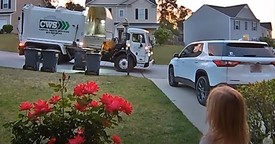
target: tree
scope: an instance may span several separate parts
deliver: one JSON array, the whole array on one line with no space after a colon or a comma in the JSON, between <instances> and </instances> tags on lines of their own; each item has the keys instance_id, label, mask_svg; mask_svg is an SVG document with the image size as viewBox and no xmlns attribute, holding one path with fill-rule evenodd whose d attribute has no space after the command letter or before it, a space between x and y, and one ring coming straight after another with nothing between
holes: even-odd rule
<instances>
[{"instance_id":1,"label":"tree","mask_svg":"<svg viewBox=\"0 0 275 144\"><path fill-rule=\"evenodd\" d=\"M65 6L67 9L77 11L81 11L85 10L85 8L79 4L76 4L71 1L70 1L66 3Z\"/></svg>"},{"instance_id":2,"label":"tree","mask_svg":"<svg viewBox=\"0 0 275 144\"><path fill-rule=\"evenodd\" d=\"M46 6L48 8L57 8L52 4L55 3L59 2L59 0L58 0L45 0Z\"/></svg>"},{"instance_id":3,"label":"tree","mask_svg":"<svg viewBox=\"0 0 275 144\"><path fill-rule=\"evenodd\" d=\"M266 37L260 37L260 39L259 40L263 42L265 42L271 47L275 48L275 43L272 38Z\"/></svg>"},{"instance_id":4,"label":"tree","mask_svg":"<svg viewBox=\"0 0 275 144\"><path fill-rule=\"evenodd\" d=\"M171 35L171 31L165 28L159 27L154 33L154 35L156 39L156 43L160 44L161 45L167 41Z\"/></svg>"},{"instance_id":5,"label":"tree","mask_svg":"<svg viewBox=\"0 0 275 144\"><path fill-rule=\"evenodd\" d=\"M160 26L163 28L165 28L172 31L173 34L177 35L179 34L178 30L182 30L182 24L185 19L185 18L191 11L190 9L186 8L183 6L179 6L176 4L177 0L159 0L159 4L158 11L160 16L159 17Z\"/></svg>"}]
</instances>

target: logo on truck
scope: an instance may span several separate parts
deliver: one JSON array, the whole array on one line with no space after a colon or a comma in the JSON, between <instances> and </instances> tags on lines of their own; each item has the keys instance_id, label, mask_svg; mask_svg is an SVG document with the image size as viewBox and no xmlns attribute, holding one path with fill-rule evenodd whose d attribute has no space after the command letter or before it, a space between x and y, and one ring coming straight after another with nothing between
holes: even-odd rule
<instances>
[{"instance_id":1,"label":"logo on truck","mask_svg":"<svg viewBox=\"0 0 275 144\"><path fill-rule=\"evenodd\" d=\"M55 35L57 34L62 35L64 33L69 33L69 31L70 25L68 21L66 21L54 18L49 19L45 18L39 21L39 30L41 31L45 31L47 35L48 34L52 34Z\"/></svg>"},{"instance_id":2,"label":"logo on truck","mask_svg":"<svg viewBox=\"0 0 275 144\"><path fill-rule=\"evenodd\" d=\"M39 28L55 29L61 30L65 30L65 31L69 29L70 25L69 25L68 21L63 21L47 20L40 20Z\"/></svg>"}]
</instances>

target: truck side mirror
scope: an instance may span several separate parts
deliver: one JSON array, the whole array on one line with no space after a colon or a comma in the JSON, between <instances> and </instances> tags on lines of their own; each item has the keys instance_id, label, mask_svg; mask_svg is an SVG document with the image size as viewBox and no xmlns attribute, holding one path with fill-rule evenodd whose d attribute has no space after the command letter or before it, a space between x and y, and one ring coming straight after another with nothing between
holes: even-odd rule
<instances>
[{"instance_id":1,"label":"truck side mirror","mask_svg":"<svg viewBox=\"0 0 275 144\"><path fill-rule=\"evenodd\" d=\"M150 43L153 47L155 44L156 43L152 40L150 40Z\"/></svg>"},{"instance_id":2,"label":"truck side mirror","mask_svg":"<svg viewBox=\"0 0 275 144\"><path fill-rule=\"evenodd\" d=\"M172 56L175 57L179 57L179 54L176 53Z\"/></svg>"},{"instance_id":3,"label":"truck side mirror","mask_svg":"<svg viewBox=\"0 0 275 144\"><path fill-rule=\"evenodd\" d=\"M126 35L125 38L126 36L126 40L130 40L130 34L128 33L124 34Z\"/></svg>"},{"instance_id":4,"label":"truck side mirror","mask_svg":"<svg viewBox=\"0 0 275 144\"><path fill-rule=\"evenodd\" d=\"M137 36L139 37L139 41L141 45L142 44L143 36L141 35Z\"/></svg>"}]
</instances>

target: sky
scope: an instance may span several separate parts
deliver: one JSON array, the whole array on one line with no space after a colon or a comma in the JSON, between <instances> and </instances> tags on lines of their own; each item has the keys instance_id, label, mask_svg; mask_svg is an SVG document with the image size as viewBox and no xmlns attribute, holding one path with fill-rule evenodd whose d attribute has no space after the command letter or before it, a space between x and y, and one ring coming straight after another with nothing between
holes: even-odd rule
<instances>
[{"instance_id":1,"label":"sky","mask_svg":"<svg viewBox=\"0 0 275 144\"><path fill-rule=\"evenodd\" d=\"M248 5L254 14L260 21L261 22L272 22L273 34L272 34L274 39L275 37L275 0L177 0L178 4L181 5L182 5L190 9L194 12L200 8L203 4L207 4L219 6L229 6L243 4L248 4ZM73 0L71 1L77 2L83 5L84 3L85 5L85 0ZM60 5L64 5L66 0L58 0L60 1Z\"/></svg>"}]
</instances>

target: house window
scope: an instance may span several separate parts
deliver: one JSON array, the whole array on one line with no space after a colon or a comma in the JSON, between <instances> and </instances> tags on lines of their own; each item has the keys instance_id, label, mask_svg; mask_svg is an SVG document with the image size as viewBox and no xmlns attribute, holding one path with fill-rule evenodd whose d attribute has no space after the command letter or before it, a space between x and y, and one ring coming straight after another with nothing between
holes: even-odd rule
<instances>
[{"instance_id":1,"label":"house window","mask_svg":"<svg viewBox=\"0 0 275 144\"><path fill-rule=\"evenodd\" d=\"M256 22L252 22L252 31L257 31L257 23Z\"/></svg>"},{"instance_id":2,"label":"house window","mask_svg":"<svg viewBox=\"0 0 275 144\"><path fill-rule=\"evenodd\" d=\"M247 30L247 27L248 23L246 21L245 23L245 30Z\"/></svg>"},{"instance_id":3,"label":"house window","mask_svg":"<svg viewBox=\"0 0 275 144\"><path fill-rule=\"evenodd\" d=\"M240 21L238 20L234 20L234 29L236 30L240 30Z\"/></svg>"},{"instance_id":4,"label":"house window","mask_svg":"<svg viewBox=\"0 0 275 144\"><path fill-rule=\"evenodd\" d=\"M2 7L3 9L7 9L11 7L9 7L10 3L9 5L10 0L2 0Z\"/></svg>"},{"instance_id":5,"label":"house window","mask_svg":"<svg viewBox=\"0 0 275 144\"><path fill-rule=\"evenodd\" d=\"M135 19L138 20L147 20L148 18L148 9L136 9L135 12Z\"/></svg>"},{"instance_id":6,"label":"house window","mask_svg":"<svg viewBox=\"0 0 275 144\"><path fill-rule=\"evenodd\" d=\"M124 9L119 9L119 15L118 13L119 17L120 18L124 18L125 17L124 13Z\"/></svg>"}]
</instances>

